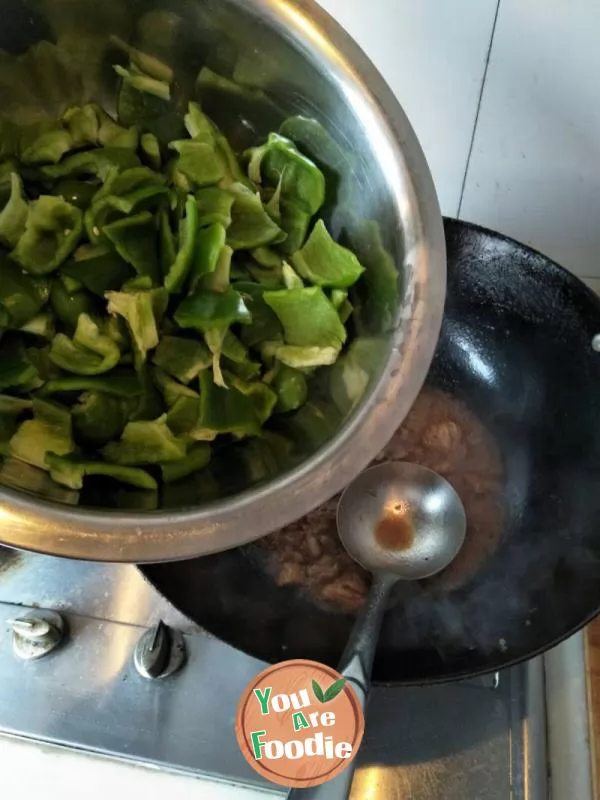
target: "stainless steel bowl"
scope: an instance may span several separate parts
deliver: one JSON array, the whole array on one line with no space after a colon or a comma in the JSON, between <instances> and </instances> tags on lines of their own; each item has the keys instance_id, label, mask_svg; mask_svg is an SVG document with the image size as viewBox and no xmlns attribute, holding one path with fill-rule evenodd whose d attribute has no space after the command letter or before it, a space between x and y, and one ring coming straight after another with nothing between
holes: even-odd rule
<instances>
[{"instance_id":1,"label":"stainless steel bowl","mask_svg":"<svg viewBox=\"0 0 600 800\"><path fill-rule=\"evenodd\" d=\"M153 36L160 55L177 63L188 83L203 63L245 87L239 96L231 92L231 103L214 103L214 111L229 136L252 139L272 128L274 118L298 114L319 120L328 132L327 141L317 143L335 173L328 220L335 234L352 244L367 267L366 293L359 309L357 329L360 342L345 361L326 376L335 411L327 420L334 429L304 438L305 458L274 477L258 476L215 501L201 503L201 484L192 483L157 511L106 508L106 497L96 497L86 506L75 506L38 476L15 479L5 464L0 480L13 485L0 488L0 540L11 546L84 559L139 562L182 559L238 546L289 523L330 498L356 476L384 446L410 409L426 376L439 333L445 294L445 249L441 217L430 173L414 132L395 97L354 41L313 0L165 0L150 11L147 3L118 0L41 0L20 9L17 3L0 35L0 47L15 54L24 51L41 37L57 42L65 56L65 94L96 97L106 103L114 94L108 39L112 33L144 47ZM257 122L238 102L241 98L266 112ZM40 81L40 97L21 94L23 103L48 103ZM5 60L0 62L0 84L5 88ZM79 77L74 85L67 77L72 66Z\"/></svg>"}]
</instances>

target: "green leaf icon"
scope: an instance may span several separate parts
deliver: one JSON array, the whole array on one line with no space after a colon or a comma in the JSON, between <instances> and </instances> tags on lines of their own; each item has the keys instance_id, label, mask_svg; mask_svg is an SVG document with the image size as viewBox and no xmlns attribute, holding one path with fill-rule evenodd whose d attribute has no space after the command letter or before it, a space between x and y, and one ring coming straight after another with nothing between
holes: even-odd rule
<instances>
[{"instance_id":1,"label":"green leaf icon","mask_svg":"<svg viewBox=\"0 0 600 800\"><path fill-rule=\"evenodd\" d=\"M333 683L326 691L324 694L324 702L328 702L332 700L340 694L344 687L346 682L346 678L341 678Z\"/></svg>"},{"instance_id":2,"label":"green leaf icon","mask_svg":"<svg viewBox=\"0 0 600 800\"><path fill-rule=\"evenodd\" d=\"M313 679L312 682L312 686L313 692L315 696L319 702L324 703L325 701L325 697L323 691L317 681Z\"/></svg>"}]
</instances>

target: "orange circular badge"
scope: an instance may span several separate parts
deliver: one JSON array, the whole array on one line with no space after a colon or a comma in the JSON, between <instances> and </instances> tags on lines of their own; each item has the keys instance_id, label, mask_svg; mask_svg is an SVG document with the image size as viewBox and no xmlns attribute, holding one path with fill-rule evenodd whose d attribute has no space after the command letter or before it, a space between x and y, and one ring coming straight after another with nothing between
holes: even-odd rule
<instances>
[{"instance_id":1,"label":"orange circular badge","mask_svg":"<svg viewBox=\"0 0 600 800\"><path fill-rule=\"evenodd\" d=\"M320 663L307 660L291 660L272 666L260 673L246 688L239 705L236 720L236 736L243 754L252 767L265 778L284 787L303 788L322 784L332 779L342 772L356 755L364 733L364 715L354 690L337 671Z\"/></svg>"}]
</instances>

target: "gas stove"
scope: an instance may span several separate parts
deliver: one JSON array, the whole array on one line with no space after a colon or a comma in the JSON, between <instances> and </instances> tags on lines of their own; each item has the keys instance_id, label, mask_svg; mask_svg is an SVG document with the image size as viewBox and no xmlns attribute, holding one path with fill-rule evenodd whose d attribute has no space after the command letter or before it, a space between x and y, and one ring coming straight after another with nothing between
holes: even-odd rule
<instances>
[{"instance_id":1,"label":"gas stove","mask_svg":"<svg viewBox=\"0 0 600 800\"><path fill-rule=\"evenodd\" d=\"M133 566L79 562L0 549L0 733L259 789L271 794L285 794L253 773L238 749L234 734L234 715L242 690L264 665L206 634L175 610L148 585ZM544 656L491 676L441 685L416 688L375 688L370 702L366 735L360 754L351 800L406 798L413 800L543 800L547 798L593 800L583 639L579 634Z\"/></svg>"}]
</instances>

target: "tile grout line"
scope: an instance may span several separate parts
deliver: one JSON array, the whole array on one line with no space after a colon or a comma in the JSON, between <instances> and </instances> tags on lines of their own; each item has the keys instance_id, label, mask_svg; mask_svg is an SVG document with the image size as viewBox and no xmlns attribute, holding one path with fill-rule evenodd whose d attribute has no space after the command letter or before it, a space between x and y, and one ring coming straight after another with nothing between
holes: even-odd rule
<instances>
[{"instance_id":1,"label":"tile grout line","mask_svg":"<svg viewBox=\"0 0 600 800\"><path fill-rule=\"evenodd\" d=\"M501 0L497 0L496 6L486 58L476 110L472 134L469 146L465 169L461 186L460 196L457 214L457 218L460 219L469 168L472 155L482 102L485 85L489 66Z\"/></svg>"}]
</instances>

